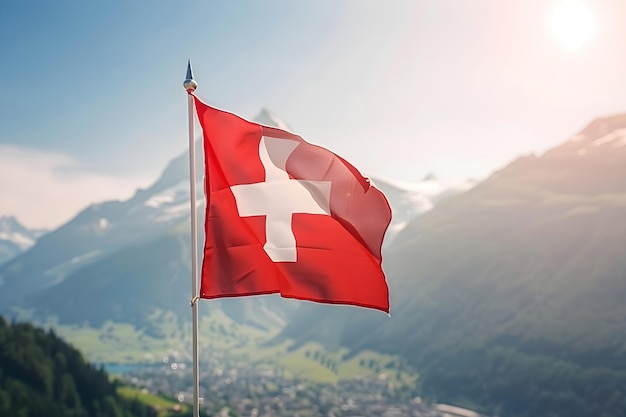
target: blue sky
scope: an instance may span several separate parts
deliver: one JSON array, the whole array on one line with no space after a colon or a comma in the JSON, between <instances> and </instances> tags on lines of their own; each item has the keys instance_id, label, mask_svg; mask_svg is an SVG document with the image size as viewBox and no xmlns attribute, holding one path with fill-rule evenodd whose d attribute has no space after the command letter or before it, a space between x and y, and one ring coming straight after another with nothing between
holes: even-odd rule
<instances>
[{"instance_id":1,"label":"blue sky","mask_svg":"<svg viewBox=\"0 0 626 417\"><path fill-rule=\"evenodd\" d=\"M204 101L252 119L264 106L274 112L308 141L327 147L354 163L365 173L414 182L430 171L445 179L482 178L519 155L542 151L566 140L595 117L626 111L626 3L620 0L528 0L286 1L108 1L104 2L4 0L0 7L0 213L17 215L26 225L52 227L66 220L91 202L126 197L155 180L168 161L186 148L186 96L182 87L187 59L191 58L200 87L197 92ZM594 22L593 35L574 51L554 37L550 11L564 3L583 3Z\"/></svg>"}]
</instances>

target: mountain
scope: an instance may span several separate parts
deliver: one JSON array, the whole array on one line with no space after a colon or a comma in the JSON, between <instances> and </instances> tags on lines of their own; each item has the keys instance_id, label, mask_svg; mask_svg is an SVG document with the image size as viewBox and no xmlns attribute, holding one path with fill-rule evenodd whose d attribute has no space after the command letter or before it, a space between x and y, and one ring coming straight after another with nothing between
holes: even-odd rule
<instances>
[{"instance_id":1,"label":"mountain","mask_svg":"<svg viewBox=\"0 0 626 417\"><path fill-rule=\"evenodd\" d=\"M20 224L16 218L12 216L6 216L0 215L0 265L12 258L18 254L23 252L31 247L35 244L36 239L40 237L46 231L40 230L31 230Z\"/></svg>"},{"instance_id":2,"label":"mountain","mask_svg":"<svg viewBox=\"0 0 626 417\"><path fill-rule=\"evenodd\" d=\"M141 189L128 201L113 201L91 205L66 224L42 237L33 247L0 267L0 311L42 321L54 316L61 323L86 323L97 327L108 320L133 324L140 327L146 325L146 318L156 311L172 311L185 320L189 317L190 271L190 258L188 153L184 153L171 161L157 181L147 189ZM224 309L243 322L250 316L253 322L265 320L271 324L284 324L281 315L267 310L264 304L254 311L237 300L211 303L210 309ZM197 195L202 196L203 172L198 169ZM203 224L203 205L199 202L199 229ZM202 153L198 152L196 166L203 167Z\"/></svg>"},{"instance_id":3,"label":"mountain","mask_svg":"<svg viewBox=\"0 0 626 417\"><path fill-rule=\"evenodd\" d=\"M127 246L155 238L188 217L188 182L184 178L186 162L181 155L170 163L159 180L147 190L138 190L134 197L125 202L113 201L91 205L66 224L38 239L33 247L0 266L0 306L15 305L34 293L53 287L64 281L69 275L83 267L103 259Z\"/></svg>"},{"instance_id":4,"label":"mountain","mask_svg":"<svg viewBox=\"0 0 626 417\"><path fill-rule=\"evenodd\" d=\"M423 393L436 400L477 407L488 414L505 416L626 416L626 256L626 114L596 120L570 140L540 156L523 156L465 193L445 199L432 210L408 223L387 250L384 264L391 286L391 317L355 309L336 308L331 310L300 311L283 331L283 336L300 341L322 340L329 346L347 346L355 352L366 349L402 355L420 371Z\"/></svg>"},{"instance_id":5,"label":"mountain","mask_svg":"<svg viewBox=\"0 0 626 417\"><path fill-rule=\"evenodd\" d=\"M262 125L273 127L288 131L293 131L288 124L268 109L263 108L260 112L254 119L255 122Z\"/></svg>"},{"instance_id":6,"label":"mountain","mask_svg":"<svg viewBox=\"0 0 626 417\"><path fill-rule=\"evenodd\" d=\"M188 152L171 160L156 183L146 189L141 189L128 201L110 201L89 206L70 221L39 239L33 247L0 266L0 312L40 320L55 317L62 323L87 323L96 327L109 320L144 326L147 318L155 311L172 311L186 320L189 314L190 273ZM273 296L210 301L204 308L223 311L236 321L262 327L282 327L298 306L298 302ZM424 181L411 190L387 180L375 178L374 183L385 192L394 210L394 219L388 234L387 242L414 217L431 208L438 197L447 193L448 187L437 186L435 181ZM258 122L288 129L287 125L266 109L255 118ZM203 173L199 168L197 195L202 196ZM199 203L199 230L203 224L204 203ZM197 167L203 167L201 147L197 145Z\"/></svg>"}]
</instances>

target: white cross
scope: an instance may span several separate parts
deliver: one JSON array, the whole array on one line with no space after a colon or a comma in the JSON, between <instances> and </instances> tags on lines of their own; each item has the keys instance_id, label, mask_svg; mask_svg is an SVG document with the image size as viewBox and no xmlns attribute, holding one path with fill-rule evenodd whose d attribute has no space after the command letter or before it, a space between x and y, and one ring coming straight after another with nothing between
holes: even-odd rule
<instances>
[{"instance_id":1,"label":"white cross","mask_svg":"<svg viewBox=\"0 0 626 417\"><path fill-rule=\"evenodd\" d=\"M295 238L292 228L292 214L299 213L330 215L330 197L331 181L318 181L296 180L290 179L286 169L287 159L299 144L297 141L263 136L260 141L259 148L259 156L265 171L265 182L237 185L230 187L235 197L239 216L244 217L266 215L266 241L264 245L264 250L273 262L297 262L297 255Z\"/></svg>"}]
</instances>

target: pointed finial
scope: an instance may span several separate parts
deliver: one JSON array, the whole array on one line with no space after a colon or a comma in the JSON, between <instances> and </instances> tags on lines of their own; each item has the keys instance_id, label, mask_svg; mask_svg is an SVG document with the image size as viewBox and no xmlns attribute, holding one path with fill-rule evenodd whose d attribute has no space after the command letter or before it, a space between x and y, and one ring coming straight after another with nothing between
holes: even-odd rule
<instances>
[{"instance_id":1,"label":"pointed finial","mask_svg":"<svg viewBox=\"0 0 626 417\"><path fill-rule=\"evenodd\" d=\"M187 72L185 81L184 81L183 85L187 92L190 93L194 92L198 86L197 82L193 79L192 67L191 66L190 60L188 60Z\"/></svg>"}]
</instances>

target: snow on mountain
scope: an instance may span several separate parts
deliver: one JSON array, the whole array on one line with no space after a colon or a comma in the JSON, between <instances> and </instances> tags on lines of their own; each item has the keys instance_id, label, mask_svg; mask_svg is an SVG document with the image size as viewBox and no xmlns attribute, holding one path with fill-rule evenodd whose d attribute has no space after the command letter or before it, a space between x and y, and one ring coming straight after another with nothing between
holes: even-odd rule
<instances>
[{"instance_id":1,"label":"snow on mountain","mask_svg":"<svg viewBox=\"0 0 626 417\"><path fill-rule=\"evenodd\" d=\"M149 189L139 189L131 199L124 201L111 201L94 204L84 209L68 222L44 236L25 252L17 257L13 257L0 266L0 304L11 302L21 302L37 291L60 284L71 274L81 268L99 261L113 253L129 246L154 239L189 217L188 155L184 154L172 160L158 180ZM201 202L203 181L199 181L197 193ZM199 176L203 175L200 167Z\"/></svg>"},{"instance_id":2,"label":"snow on mountain","mask_svg":"<svg viewBox=\"0 0 626 417\"><path fill-rule=\"evenodd\" d=\"M613 147L620 147L626 145L626 128L622 128L614 131L597 139L592 142L592 146L601 146L605 144L612 144Z\"/></svg>"},{"instance_id":3,"label":"snow on mountain","mask_svg":"<svg viewBox=\"0 0 626 417\"><path fill-rule=\"evenodd\" d=\"M22 252L33 246L40 233L29 230L24 226L18 222L16 218L12 216L6 216L0 215L0 265Z\"/></svg>"},{"instance_id":4,"label":"snow on mountain","mask_svg":"<svg viewBox=\"0 0 626 417\"><path fill-rule=\"evenodd\" d=\"M10 242L14 244L21 249L24 250L28 248L34 244L35 240L29 236L25 234L17 232L5 231L0 233L0 240L5 240Z\"/></svg>"},{"instance_id":5,"label":"snow on mountain","mask_svg":"<svg viewBox=\"0 0 626 417\"><path fill-rule=\"evenodd\" d=\"M34 244L35 240L33 233L24 226L18 222L16 218L12 216L4 216L0 215L0 239L10 241L14 243L23 250L27 249Z\"/></svg>"},{"instance_id":6,"label":"snow on mountain","mask_svg":"<svg viewBox=\"0 0 626 417\"><path fill-rule=\"evenodd\" d=\"M562 145L552 149L545 154L549 156L560 156L565 157L571 154L581 157L588 156L592 154L600 155L606 151L617 150L622 147L626 146L626 115L621 114L597 119L592 122L588 125L580 132L570 138L567 142Z\"/></svg>"},{"instance_id":7,"label":"snow on mountain","mask_svg":"<svg viewBox=\"0 0 626 417\"><path fill-rule=\"evenodd\" d=\"M418 216L432 209L439 200L446 196L462 192L467 190L474 186L475 182L469 181L455 183L438 180L434 176L430 175L423 180L415 182L405 182L378 177L371 178L372 184L384 193L387 198L392 209L392 221L386 234L385 241L386 245L390 244L398 233L412 220Z\"/></svg>"},{"instance_id":8,"label":"snow on mountain","mask_svg":"<svg viewBox=\"0 0 626 417\"><path fill-rule=\"evenodd\" d=\"M171 242L163 236L172 236L172 231L188 231L189 205L189 170L188 151L171 160L159 178L148 188L138 190L133 197L125 201L110 201L91 205L79 213L70 221L36 241L33 235L28 235L21 229L4 234L12 237L12 243L28 250L0 266L0 307L27 305L27 300L45 292L64 285L67 278L76 275L92 276L93 272L86 274L78 273L96 265L102 277L114 276L122 271L133 270L139 280L148 268L142 260L128 261L123 255L162 241ZM403 184L379 177L372 181L388 197L393 213L393 219L384 244L389 244L398 232L417 216L431 209L438 199L450 192L459 190L433 178L417 183ZM202 236L204 209L203 152L198 139L196 156L199 236ZM263 110L254 120L265 125L287 129L288 125L267 110ZM187 261L174 254L160 254L162 258L174 257L168 265L174 265L178 275L186 266ZM176 247L180 251L188 251L187 247ZM119 262L124 262L124 268L120 270Z\"/></svg>"}]
</instances>

